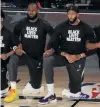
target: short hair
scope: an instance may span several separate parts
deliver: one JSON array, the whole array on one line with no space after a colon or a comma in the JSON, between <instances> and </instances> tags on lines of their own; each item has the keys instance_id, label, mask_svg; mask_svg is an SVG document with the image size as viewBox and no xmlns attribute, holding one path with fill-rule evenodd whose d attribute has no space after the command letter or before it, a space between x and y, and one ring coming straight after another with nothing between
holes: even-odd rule
<instances>
[{"instance_id":1,"label":"short hair","mask_svg":"<svg viewBox=\"0 0 100 107\"><path fill-rule=\"evenodd\" d=\"M37 9L39 9L38 5L37 4L37 3L32 2L28 4L28 6L31 5L36 5Z\"/></svg>"},{"instance_id":2,"label":"short hair","mask_svg":"<svg viewBox=\"0 0 100 107\"><path fill-rule=\"evenodd\" d=\"M79 13L79 11L78 7L77 7L74 5L70 5L69 7L68 5L67 12L71 10L76 12Z\"/></svg>"}]
</instances>

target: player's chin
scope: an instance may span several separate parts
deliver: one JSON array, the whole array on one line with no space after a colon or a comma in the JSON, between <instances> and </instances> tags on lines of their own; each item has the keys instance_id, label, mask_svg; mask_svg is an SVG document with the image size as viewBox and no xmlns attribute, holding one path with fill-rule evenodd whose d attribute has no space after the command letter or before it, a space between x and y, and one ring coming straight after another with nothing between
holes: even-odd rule
<instances>
[{"instance_id":1,"label":"player's chin","mask_svg":"<svg viewBox=\"0 0 100 107\"><path fill-rule=\"evenodd\" d=\"M68 20L71 22L73 22L73 20Z\"/></svg>"},{"instance_id":2,"label":"player's chin","mask_svg":"<svg viewBox=\"0 0 100 107\"><path fill-rule=\"evenodd\" d=\"M30 18L32 18L36 15L29 15Z\"/></svg>"}]
</instances>

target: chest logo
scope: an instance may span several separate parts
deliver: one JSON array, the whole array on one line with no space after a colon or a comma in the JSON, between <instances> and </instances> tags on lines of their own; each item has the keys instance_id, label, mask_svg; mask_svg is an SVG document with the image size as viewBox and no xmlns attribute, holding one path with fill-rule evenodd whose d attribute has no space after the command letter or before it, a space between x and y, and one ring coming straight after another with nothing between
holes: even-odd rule
<instances>
[{"instance_id":1,"label":"chest logo","mask_svg":"<svg viewBox=\"0 0 100 107\"><path fill-rule=\"evenodd\" d=\"M3 36L0 36L0 47L5 47L5 45L6 44L2 43L3 39Z\"/></svg>"},{"instance_id":2,"label":"chest logo","mask_svg":"<svg viewBox=\"0 0 100 107\"><path fill-rule=\"evenodd\" d=\"M68 35L70 36L66 38L67 41L71 41L80 42L81 40L81 38L79 38L80 31L78 30L68 30Z\"/></svg>"},{"instance_id":3,"label":"chest logo","mask_svg":"<svg viewBox=\"0 0 100 107\"><path fill-rule=\"evenodd\" d=\"M37 28L35 27L26 27L26 34L24 34L24 37L27 38L38 39L37 30Z\"/></svg>"}]
</instances>

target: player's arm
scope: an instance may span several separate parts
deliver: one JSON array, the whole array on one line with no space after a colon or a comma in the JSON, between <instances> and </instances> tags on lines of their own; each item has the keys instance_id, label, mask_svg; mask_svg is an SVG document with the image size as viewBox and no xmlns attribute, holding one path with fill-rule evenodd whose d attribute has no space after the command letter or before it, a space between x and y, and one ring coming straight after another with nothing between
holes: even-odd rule
<instances>
[{"instance_id":1,"label":"player's arm","mask_svg":"<svg viewBox=\"0 0 100 107\"><path fill-rule=\"evenodd\" d=\"M100 42L97 43L97 37L95 33L94 29L89 26L84 29L86 29L85 32L86 46L87 50L93 50L99 48L100 48Z\"/></svg>"},{"instance_id":2,"label":"player's arm","mask_svg":"<svg viewBox=\"0 0 100 107\"><path fill-rule=\"evenodd\" d=\"M53 34L54 30L52 26L47 22L44 22L44 25L46 32L50 37L51 38Z\"/></svg>"},{"instance_id":3,"label":"player's arm","mask_svg":"<svg viewBox=\"0 0 100 107\"><path fill-rule=\"evenodd\" d=\"M5 60L9 57L14 54L14 51L12 49L11 51L5 54L1 54L0 57L2 60Z\"/></svg>"},{"instance_id":4,"label":"player's arm","mask_svg":"<svg viewBox=\"0 0 100 107\"><path fill-rule=\"evenodd\" d=\"M44 21L43 26L44 24L44 28L46 32L49 36L51 38L53 34L54 30L52 26L46 21ZM46 52L44 53L47 54L49 53L50 55L53 54L54 50L53 48L49 49L48 47L48 43L45 48ZM49 40L50 40L50 39L49 38Z\"/></svg>"},{"instance_id":5,"label":"player's arm","mask_svg":"<svg viewBox=\"0 0 100 107\"><path fill-rule=\"evenodd\" d=\"M89 41L87 41L86 46L87 50L93 50L99 48L100 48L100 42L96 43L89 43Z\"/></svg>"},{"instance_id":6,"label":"player's arm","mask_svg":"<svg viewBox=\"0 0 100 107\"><path fill-rule=\"evenodd\" d=\"M100 39L99 41L100 33L100 29L99 31L100 27L100 26L96 26L98 27L94 27L94 31L96 35L97 41L97 43L89 43L89 42L88 40L86 45L88 46L86 46L88 50L92 50L95 49L100 48Z\"/></svg>"},{"instance_id":7,"label":"player's arm","mask_svg":"<svg viewBox=\"0 0 100 107\"><path fill-rule=\"evenodd\" d=\"M20 39L22 28L23 30L23 21L19 21L14 28L13 33L14 37L13 35L13 39L14 39L17 46L21 43Z\"/></svg>"},{"instance_id":8,"label":"player's arm","mask_svg":"<svg viewBox=\"0 0 100 107\"><path fill-rule=\"evenodd\" d=\"M15 39L16 46L13 47L13 49L17 55L21 56L24 52L25 53L23 50L23 48L21 42L19 38L20 38L22 29L24 25L24 21L20 21L15 27L13 32L14 36L14 41Z\"/></svg>"},{"instance_id":9,"label":"player's arm","mask_svg":"<svg viewBox=\"0 0 100 107\"><path fill-rule=\"evenodd\" d=\"M9 57L14 54L14 50L9 51L11 52L5 53L0 55L0 58L3 60L5 60ZM12 45L12 41L10 41L11 47ZM11 36L10 37L11 39Z\"/></svg>"},{"instance_id":10,"label":"player's arm","mask_svg":"<svg viewBox=\"0 0 100 107\"><path fill-rule=\"evenodd\" d=\"M3 59L1 60L5 60L13 54L14 54L14 52L13 47L17 45L16 44L15 39L13 34L9 31L8 34L8 38L7 42L9 43L7 47L10 48L11 51L7 53L6 49L5 51L6 53L1 54L0 57ZM6 48L6 47L5 46L5 48Z\"/></svg>"},{"instance_id":11,"label":"player's arm","mask_svg":"<svg viewBox=\"0 0 100 107\"><path fill-rule=\"evenodd\" d=\"M59 36L60 36L60 32L58 31L60 31L58 27L57 26L54 30L54 31L52 35L47 46L47 49L44 53L44 57L47 57L51 55L56 51L58 50L60 41Z\"/></svg>"}]
</instances>

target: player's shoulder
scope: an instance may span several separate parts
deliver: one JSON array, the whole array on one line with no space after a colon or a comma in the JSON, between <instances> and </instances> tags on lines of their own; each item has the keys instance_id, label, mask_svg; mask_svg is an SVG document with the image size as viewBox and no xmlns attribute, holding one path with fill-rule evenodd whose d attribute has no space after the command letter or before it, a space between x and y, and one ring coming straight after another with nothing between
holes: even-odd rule
<instances>
[{"instance_id":1,"label":"player's shoulder","mask_svg":"<svg viewBox=\"0 0 100 107\"><path fill-rule=\"evenodd\" d=\"M19 29L23 28L23 27L26 23L27 22L27 18L26 17L17 22L16 26L15 24L15 29Z\"/></svg>"},{"instance_id":2,"label":"player's shoulder","mask_svg":"<svg viewBox=\"0 0 100 107\"><path fill-rule=\"evenodd\" d=\"M4 26L3 29L8 36L11 36L12 34L12 33L9 29Z\"/></svg>"},{"instance_id":3,"label":"player's shoulder","mask_svg":"<svg viewBox=\"0 0 100 107\"><path fill-rule=\"evenodd\" d=\"M8 33L12 33L8 28L4 26L3 29Z\"/></svg>"},{"instance_id":4,"label":"player's shoulder","mask_svg":"<svg viewBox=\"0 0 100 107\"><path fill-rule=\"evenodd\" d=\"M41 18L39 18L40 23L46 25L50 25L50 23L48 21Z\"/></svg>"},{"instance_id":5,"label":"player's shoulder","mask_svg":"<svg viewBox=\"0 0 100 107\"><path fill-rule=\"evenodd\" d=\"M98 27L100 30L100 25Z\"/></svg>"},{"instance_id":6,"label":"player's shoulder","mask_svg":"<svg viewBox=\"0 0 100 107\"><path fill-rule=\"evenodd\" d=\"M18 22L21 23L25 23L27 21L27 17L26 17L22 19Z\"/></svg>"},{"instance_id":7,"label":"player's shoulder","mask_svg":"<svg viewBox=\"0 0 100 107\"><path fill-rule=\"evenodd\" d=\"M91 29L93 29L92 26L91 26L85 22L83 21L81 21L81 25L85 27L84 28L88 30L89 29L93 30Z\"/></svg>"},{"instance_id":8,"label":"player's shoulder","mask_svg":"<svg viewBox=\"0 0 100 107\"><path fill-rule=\"evenodd\" d=\"M100 30L100 25L98 25L93 28L96 29Z\"/></svg>"},{"instance_id":9,"label":"player's shoulder","mask_svg":"<svg viewBox=\"0 0 100 107\"><path fill-rule=\"evenodd\" d=\"M65 27L67 24L68 26L68 21L64 21L60 23L54 28L59 29L61 29Z\"/></svg>"}]
</instances>

